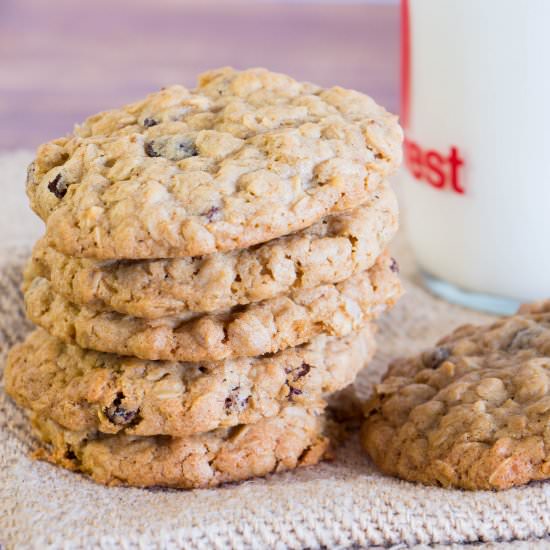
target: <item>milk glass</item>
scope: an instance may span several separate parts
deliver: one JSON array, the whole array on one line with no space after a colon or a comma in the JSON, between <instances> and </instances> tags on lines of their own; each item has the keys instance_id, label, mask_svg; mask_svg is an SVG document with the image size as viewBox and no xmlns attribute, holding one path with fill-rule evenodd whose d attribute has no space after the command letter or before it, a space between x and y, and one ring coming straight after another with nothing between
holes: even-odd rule
<instances>
[{"instance_id":1,"label":"milk glass","mask_svg":"<svg viewBox=\"0 0 550 550\"><path fill-rule=\"evenodd\" d=\"M501 313L514 312L519 302L550 297L550 0L402 0L402 120L405 130L405 166L400 180L406 232L428 287L448 300L480 309Z\"/></svg>"}]
</instances>

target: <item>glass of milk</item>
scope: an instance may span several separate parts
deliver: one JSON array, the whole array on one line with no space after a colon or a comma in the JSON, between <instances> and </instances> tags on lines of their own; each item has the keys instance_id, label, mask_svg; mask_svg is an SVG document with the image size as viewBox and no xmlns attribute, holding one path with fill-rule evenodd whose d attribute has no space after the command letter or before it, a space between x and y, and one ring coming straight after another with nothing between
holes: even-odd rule
<instances>
[{"instance_id":1,"label":"glass of milk","mask_svg":"<svg viewBox=\"0 0 550 550\"><path fill-rule=\"evenodd\" d=\"M519 303L550 297L550 31L550 0L402 0L402 122L405 129L405 162L401 185L406 232L427 285L434 292L450 301L496 313L515 312Z\"/></svg>"}]
</instances>

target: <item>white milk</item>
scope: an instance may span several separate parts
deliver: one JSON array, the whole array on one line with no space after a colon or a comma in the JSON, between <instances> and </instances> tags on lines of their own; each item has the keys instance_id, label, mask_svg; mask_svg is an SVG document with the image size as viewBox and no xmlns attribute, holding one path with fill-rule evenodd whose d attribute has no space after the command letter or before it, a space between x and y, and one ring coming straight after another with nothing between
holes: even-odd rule
<instances>
[{"instance_id":1,"label":"white milk","mask_svg":"<svg viewBox=\"0 0 550 550\"><path fill-rule=\"evenodd\" d=\"M403 0L403 11L409 13L409 82L407 94L406 73L403 89L407 163L401 184L407 233L419 264L425 272L464 290L526 301L550 296L550 0Z\"/></svg>"}]
</instances>

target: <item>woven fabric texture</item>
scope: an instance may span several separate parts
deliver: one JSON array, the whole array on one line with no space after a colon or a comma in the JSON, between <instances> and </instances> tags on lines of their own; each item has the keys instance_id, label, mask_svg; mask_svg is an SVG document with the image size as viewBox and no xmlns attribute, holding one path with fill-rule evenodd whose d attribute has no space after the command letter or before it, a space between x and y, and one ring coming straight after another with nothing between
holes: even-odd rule
<instances>
[{"instance_id":1,"label":"woven fabric texture","mask_svg":"<svg viewBox=\"0 0 550 550\"><path fill-rule=\"evenodd\" d=\"M441 545L460 546L466 543L491 543L489 547L516 548L549 548L550 527L550 483L537 483L499 493L483 492L473 493L424 487L384 477L369 462L353 437L336 454L335 460L311 468L211 490L184 491L102 487L77 474L28 458L34 443L24 415L5 394L0 385L0 548L290 548L348 548ZM8 348L23 337L32 327L25 321L19 289L22 265L41 229L26 206L23 188L25 166L31 155L23 152L0 156L0 183L8 199L0 205L0 305L0 364L2 368ZM399 355L415 353L456 326L466 322L483 322L490 318L434 299L417 284L409 252L401 237L393 250L402 266L407 293L394 310L380 321L379 352L373 364L362 372L356 385L363 396L384 371L389 359Z\"/></svg>"}]
</instances>

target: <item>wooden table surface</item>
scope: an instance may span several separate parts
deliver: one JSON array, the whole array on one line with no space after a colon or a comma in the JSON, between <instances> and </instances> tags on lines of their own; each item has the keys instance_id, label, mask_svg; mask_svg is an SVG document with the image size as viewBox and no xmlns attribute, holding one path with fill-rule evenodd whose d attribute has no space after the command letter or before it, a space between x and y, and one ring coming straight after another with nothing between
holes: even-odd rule
<instances>
[{"instance_id":1,"label":"wooden table surface","mask_svg":"<svg viewBox=\"0 0 550 550\"><path fill-rule=\"evenodd\" d=\"M193 86L197 74L209 68L230 65L237 67L263 66L324 85L337 84L365 91L390 110L397 111L398 81L399 19L398 6L335 2L330 3L208 0L0 0L0 150L35 147L40 143L71 131L73 124L98 111L118 106L173 82Z\"/></svg>"}]
</instances>

